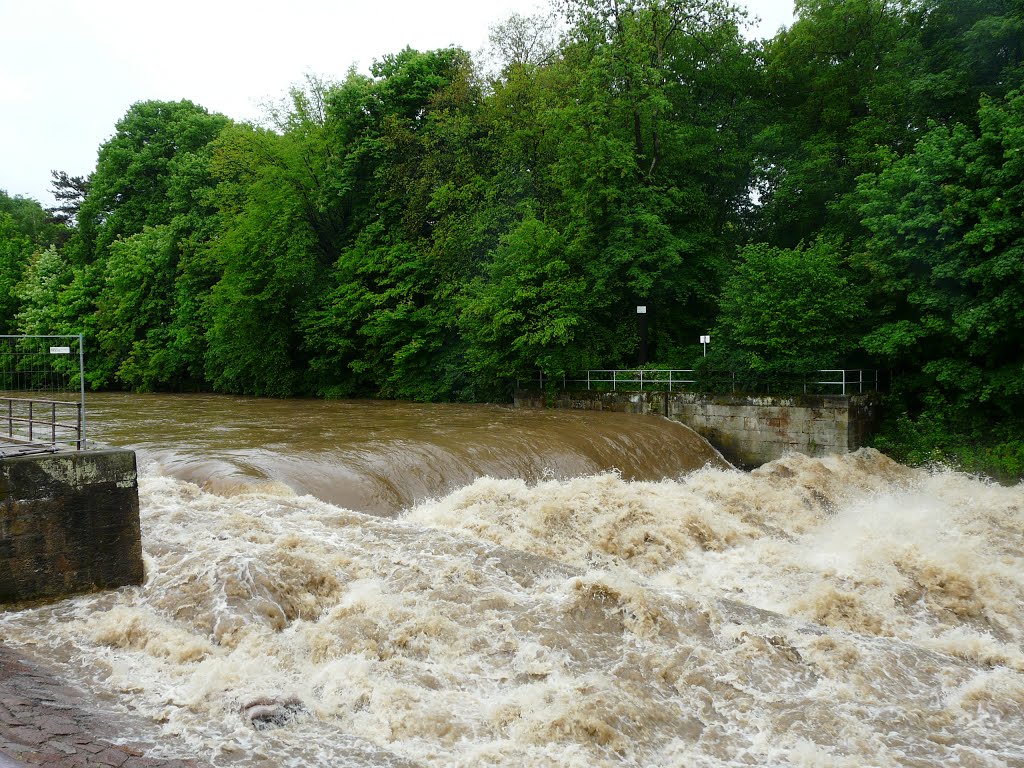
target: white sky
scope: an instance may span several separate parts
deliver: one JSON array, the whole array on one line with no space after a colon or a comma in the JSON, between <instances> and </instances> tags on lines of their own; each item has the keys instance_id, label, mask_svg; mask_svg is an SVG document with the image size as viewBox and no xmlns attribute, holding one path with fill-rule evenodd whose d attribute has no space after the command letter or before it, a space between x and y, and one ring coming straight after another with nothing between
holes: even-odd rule
<instances>
[{"instance_id":1,"label":"white sky","mask_svg":"<svg viewBox=\"0 0 1024 768\"><path fill-rule=\"evenodd\" d=\"M187 99L238 120L256 119L261 113L259 103L279 98L308 72L329 80L342 78L351 64L366 72L373 60L409 45L423 51L457 44L475 54L485 44L489 27L515 11L527 15L548 4L543 0L288 0L173 0L0 0L0 189L51 205L50 170L57 169L84 176L94 169L98 147L113 134L117 120L137 101ZM763 22L750 35L769 36L792 21L793 0L737 0Z\"/></svg>"}]
</instances>

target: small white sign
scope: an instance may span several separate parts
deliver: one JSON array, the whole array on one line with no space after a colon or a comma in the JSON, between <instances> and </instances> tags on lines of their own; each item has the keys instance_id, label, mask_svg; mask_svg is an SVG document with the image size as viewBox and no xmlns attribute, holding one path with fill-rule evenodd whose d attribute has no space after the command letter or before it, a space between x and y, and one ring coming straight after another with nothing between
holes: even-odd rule
<instances>
[{"instance_id":1,"label":"small white sign","mask_svg":"<svg viewBox=\"0 0 1024 768\"><path fill-rule=\"evenodd\" d=\"M703 344L707 344L710 343L710 336L708 335L701 335L700 338L699 343Z\"/></svg>"},{"instance_id":2,"label":"small white sign","mask_svg":"<svg viewBox=\"0 0 1024 768\"><path fill-rule=\"evenodd\" d=\"M60 346L56 347L50 347L49 350L50 354L70 354L71 350L70 347L64 346Z\"/></svg>"},{"instance_id":3,"label":"small white sign","mask_svg":"<svg viewBox=\"0 0 1024 768\"><path fill-rule=\"evenodd\" d=\"M640 314L646 314L647 312L647 307L642 305L638 305L637 308L637 313Z\"/></svg>"}]
</instances>

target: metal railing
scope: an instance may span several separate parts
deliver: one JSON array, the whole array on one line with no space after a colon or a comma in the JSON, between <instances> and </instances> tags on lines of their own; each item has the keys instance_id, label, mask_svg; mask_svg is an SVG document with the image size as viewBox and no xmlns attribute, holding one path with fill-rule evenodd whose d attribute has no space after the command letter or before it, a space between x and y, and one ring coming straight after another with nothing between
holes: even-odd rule
<instances>
[{"instance_id":1,"label":"metal railing","mask_svg":"<svg viewBox=\"0 0 1024 768\"><path fill-rule=\"evenodd\" d=\"M586 371L585 377L574 379L562 378L563 388L568 388L568 384L585 385L587 390L598 389L607 389L609 384L612 391L642 391L649 390L659 391L663 390L672 391L697 383L695 371L686 369L595 369Z\"/></svg>"},{"instance_id":2,"label":"metal railing","mask_svg":"<svg viewBox=\"0 0 1024 768\"><path fill-rule=\"evenodd\" d=\"M82 449L84 442L84 410L80 402L0 397L0 425L4 425L2 436L6 441L16 446L45 448L63 445L72 446L76 449Z\"/></svg>"},{"instance_id":3,"label":"metal railing","mask_svg":"<svg viewBox=\"0 0 1024 768\"><path fill-rule=\"evenodd\" d=\"M604 391L668 391L687 390L707 393L738 392L778 394L848 394L879 391L879 379L877 370L859 369L820 369L803 376L781 375L768 376L749 371L737 372L720 371L701 372L691 369L593 369L574 376L546 377L541 373L537 378L515 380L517 389L530 388L541 389L553 385L564 389L582 389Z\"/></svg>"},{"instance_id":4,"label":"metal railing","mask_svg":"<svg viewBox=\"0 0 1024 768\"><path fill-rule=\"evenodd\" d=\"M81 335L0 335L0 453L8 454L58 450L64 448L86 449L86 423L83 340Z\"/></svg>"},{"instance_id":5,"label":"metal railing","mask_svg":"<svg viewBox=\"0 0 1024 768\"><path fill-rule=\"evenodd\" d=\"M812 383L817 385L828 386L840 386L840 394L845 395L851 393L856 389L857 394L866 391L878 391L879 387L878 370L862 369L823 369L816 372L820 374L827 375L837 374L838 380L834 381L817 381ZM804 392L807 391L806 382Z\"/></svg>"}]
</instances>

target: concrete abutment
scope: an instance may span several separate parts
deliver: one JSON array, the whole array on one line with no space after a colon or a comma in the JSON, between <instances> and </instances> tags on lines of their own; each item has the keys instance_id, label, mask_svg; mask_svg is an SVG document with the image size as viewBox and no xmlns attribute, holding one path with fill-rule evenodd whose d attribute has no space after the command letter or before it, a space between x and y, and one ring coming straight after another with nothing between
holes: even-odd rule
<instances>
[{"instance_id":1,"label":"concrete abutment","mask_svg":"<svg viewBox=\"0 0 1024 768\"><path fill-rule=\"evenodd\" d=\"M709 395L684 392L620 392L566 391L547 397L541 391L516 391L515 401L516 407L552 407L585 410L601 410L646 414L659 414L688 426L709 441L732 463L747 468L759 466L791 452L814 456L851 452L865 445L873 432L878 418L879 408L877 394L769 396Z\"/></svg>"},{"instance_id":2,"label":"concrete abutment","mask_svg":"<svg viewBox=\"0 0 1024 768\"><path fill-rule=\"evenodd\" d=\"M72 452L0 458L0 603L59 598L82 592L142 583L144 574L142 554L136 460L133 451L109 450Z\"/></svg>"}]
</instances>

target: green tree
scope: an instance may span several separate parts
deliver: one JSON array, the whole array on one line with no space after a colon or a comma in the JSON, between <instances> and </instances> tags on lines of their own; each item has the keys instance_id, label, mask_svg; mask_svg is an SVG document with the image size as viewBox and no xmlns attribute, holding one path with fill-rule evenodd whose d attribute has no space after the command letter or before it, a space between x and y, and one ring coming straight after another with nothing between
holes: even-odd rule
<instances>
[{"instance_id":1,"label":"green tree","mask_svg":"<svg viewBox=\"0 0 1024 768\"><path fill-rule=\"evenodd\" d=\"M213 209L208 201L212 182L209 170L211 142L230 121L190 102L145 101L134 104L117 124L115 135L100 147L96 169L87 180L55 173L55 186L66 194L67 215L75 214L77 225L62 252L73 266L73 279L61 297L77 326L86 334L88 377L93 386L171 387L194 386L202 370L202 347L196 344L202 292L209 289L209 279L195 279L197 244L210 238ZM137 292L125 293L125 307L117 306L121 297L107 279L124 273L127 261L138 267L155 259L163 265L147 277L162 281L145 289L146 306L135 304ZM141 236L148 228L160 231L170 242L149 253L156 244L152 236ZM117 329L115 318L145 318L144 327L133 321L131 328ZM131 241L127 251L116 243ZM146 354L158 356L159 360L143 359ZM108 270L111 257L116 263Z\"/></svg>"},{"instance_id":2,"label":"green tree","mask_svg":"<svg viewBox=\"0 0 1024 768\"><path fill-rule=\"evenodd\" d=\"M465 282L478 268L495 239L488 212L487 160L480 117L482 92L466 52L453 48L423 53L408 49L374 64L372 82L350 80L331 97L327 128L341 141L334 153L341 160L337 184L349 224L334 267L332 290L306 321L310 350L326 353L312 362L315 371L336 370L334 377L323 376L319 388L334 393L350 391L356 382L380 395L428 400L457 397L463 384L463 348L457 333L458 297Z\"/></svg>"},{"instance_id":3,"label":"green tree","mask_svg":"<svg viewBox=\"0 0 1024 768\"><path fill-rule=\"evenodd\" d=\"M135 103L117 124L114 136L100 147L96 168L90 178L88 190L79 208L79 236L74 242L74 256L84 263L104 258L108 245L118 238L140 232L146 227L170 223L174 215L190 211L193 201L193 189L183 180L192 176L194 154L203 152L229 121L223 115L213 114L188 100L178 102L146 101Z\"/></svg>"},{"instance_id":4,"label":"green tree","mask_svg":"<svg viewBox=\"0 0 1024 768\"><path fill-rule=\"evenodd\" d=\"M679 359L689 338L707 327L714 312L714 298L734 247L741 202L749 183L749 151L745 137L751 116L747 97L757 88L753 52L738 33L739 17L716 3L648 2L574 2L566 4L572 25L559 67L560 99L547 108L545 138L551 163L543 172L548 190L542 215L591 257L580 266L591 291L605 300L594 305L588 337L608 340L597 352L608 365L632 365L637 351L636 304L650 306L657 357L664 360Z\"/></svg>"},{"instance_id":5,"label":"green tree","mask_svg":"<svg viewBox=\"0 0 1024 768\"><path fill-rule=\"evenodd\" d=\"M845 264L840 241L821 238L809 245L788 249L756 244L744 247L734 272L726 282L720 298L720 311L713 335L710 362L722 368L774 375L804 375L816 370L846 367L854 354L866 319L863 295Z\"/></svg>"},{"instance_id":6,"label":"green tree","mask_svg":"<svg viewBox=\"0 0 1024 768\"><path fill-rule=\"evenodd\" d=\"M901 382L907 398L904 404L913 415L925 411L947 420L949 428L968 432L996 424L1016 424L1024 389L1024 368L1019 341L1024 330L1024 126L1024 93L1016 90L1005 99L982 99L977 127L933 125L910 154L892 161L881 173L864 176L858 186L858 208L871 235L861 261L871 273L881 324L863 340L866 348L877 357L906 372Z\"/></svg>"},{"instance_id":7,"label":"green tree","mask_svg":"<svg viewBox=\"0 0 1024 768\"><path fill-rule=\"evenodd\" d=\"M72 318L60 298L72 279L72 270L55 247L51 247L34 254L29 261L20 281L15 288L15 292L19 309L16 318L17 332L32 335L46 335L72 332L70 325Z\"/></svg>"},{"instance_id":8,"label":"green tree","mask_svg":"<svg viewBox=\"0 0 1024 768\"><path fill-rule=\"evenodd\" d=\"M878 172L888 157L909 153L930 122L975 126L978 97L984 93L997 98L1021 84L1024 31L1024 11L1016 0L801 0L797 3L798 21L765 44L764 57L768 96L764 106L770 120L755 140L758 148L757 184L760 207L756 237L787 248L825 231L853 240L864 235L852 198L858 175Z\"/></svg>"},{"instance_id":9,"label":"green tree","mask_svg":"<svg viewBox=\"0 0 1024 768\"><path fill-rule=\"evenodd\" d=\"M0 210L0 333L9 334L14 332L14 320L19 306L15 288L21 279L34 248L31 239L23 234L11 214Z\"/></svg>"},{"instance_id":10,"label":"green tree","mask_svg":"<svg viewBox=\"0 0 1024 768\"><path fill-rule=\"evenodd\" d=\"M217 265L217 279L209 294L205 362L206 379L216 390L282 397L302 392L304 364L301 358L301 320L304 309L314 303L317 294L318 265L324 264L315 227L316 210L309 195L312 188L304 164L305 156L302 136L293 132L282 135L245 125L226 130L215 146L214 171L220 181L214 196L219 208L219 229L205 247L205 257Z\"/></svg>"},{"instance_id":11,"label":"green tree","mask_svg":"<svg viewBox=\"0 0 1024 768\"><path fill-rule=\"evenodd\" d=\"M602 298L590 291L580 268L581 254L562 234L532 216L527 216L516 228L504 236L485 275L478 277L469 290L460 319L462 331L469 341L467 366L479 378L481 389L498 393L511 379L541 370L551 377L574 372L601 364L595 352L601 348L590 335L589 315Z\"/></svg>"}]
</instances>

